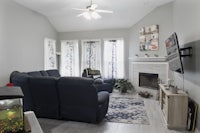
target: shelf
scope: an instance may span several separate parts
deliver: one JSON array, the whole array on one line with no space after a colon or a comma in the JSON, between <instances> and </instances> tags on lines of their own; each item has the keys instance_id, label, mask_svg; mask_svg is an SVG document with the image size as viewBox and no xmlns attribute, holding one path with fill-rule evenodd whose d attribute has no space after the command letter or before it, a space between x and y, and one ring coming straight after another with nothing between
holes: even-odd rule
<instances>
[{"instance_id":1,"label":"shelf","mask_svg":"<svg viewBox=\"0 0 200 133\"><path fill-rule=\"evenodd\" d=\"M166 62L167 61L166 57L135 57L131 58L128 58L134 62Z\"/></svg>"}]
</instances>

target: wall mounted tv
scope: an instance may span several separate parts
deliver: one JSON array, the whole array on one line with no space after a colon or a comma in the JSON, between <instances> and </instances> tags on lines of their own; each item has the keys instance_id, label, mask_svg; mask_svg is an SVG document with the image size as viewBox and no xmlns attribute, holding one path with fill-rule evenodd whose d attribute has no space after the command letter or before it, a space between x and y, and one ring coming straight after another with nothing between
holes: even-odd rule
<instances>
[{"instance_id":1,"label":"wall mounted tv","mask_svg":"<svg viewBox=\"0 0 200 133\"><path fill-rule=\"evenodd\" d=\"M179 44L177 34L174 32L165 42L167 54L167 58L169 65L169 69L172 71L178 72L183 74L184 73L183 66L181 58L181 56Z\"/></svg>"}]
</instances>

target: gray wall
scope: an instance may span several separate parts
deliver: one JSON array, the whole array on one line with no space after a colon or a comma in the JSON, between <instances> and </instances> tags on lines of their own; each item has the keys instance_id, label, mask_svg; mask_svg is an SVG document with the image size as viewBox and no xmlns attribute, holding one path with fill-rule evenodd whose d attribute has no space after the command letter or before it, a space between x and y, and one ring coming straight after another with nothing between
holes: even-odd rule
<instances>
[{"instance_id":1,"label":"gray wall","mask_svg":"<svg viewBox=\"0 0 200 133\"><path fill-rule=\"evenodd\" d=\"M81 40L88 39L101 39L101 42L103 42L103 39L110 38L122 38L124 39L125 51L125 76L128 77L127 74L128 76L128 47L129 49L128 44L128 29L116 29L114 30L107 30L91 31L74 32L61 32L58 34L58 38L61 40L79 40L79 44L81 44ZM103 55L102 58L103 60ZM80 51L79 52L80 54Z\"/></svg>"},{"instance_id":2,"label":"gray wall","mask_svg":"<svg viewBox=\"0 0 200 133\"><path fill-rule=\"evenodd\" d=\"M7 62L6 49L6 48L5 45L6 47L5 42L5 33L4 33L6 30L5 25L4 27L5 23L5 15L4 8L5 8L3 4L2 5L2 1L0 1L0 86L2 82L5 83L7 81L5 77L7 76L6 73L7 75L6 71L7 65L6 66Z\"/></svg>"},{"instance_id":3,"label":"gray wall","mask_svg":"<svg viewBox=\"0 0 200 133\"><path fill-rule=\"evenodd\" d=\"M190 97L196 101L200 106L200 1L198 0L176 0L174 3L174 8L173 6L174 13L173 17L174 29L177 33L179 38L179 42L182 48L183 47L192 46L193 48L193 56L191 57L183 58L185 74L184 75L185 79L183 83L182 76L180 75L176 75L179 82L180 86L184 86L185 90L188 90L189 94ZM198 129L200 132L200 111L199 109L198 116L198 121L197 126L198 124Z\"/></svg>"},{"instance_id":4,"label":"gray wall","mask_svg":"<svg viewBox=\"0 0 200 133\"><path fill-rule=\"evenodd\" d=\"M144 57L145 53L147 53L151 56L154 56L154 54L157 54L162 57L166 55L166 52L164 42L167 37L172 33L172 19L173 7L173 3L170 3L163 6L157 8L147 15L140 21L136 24L130 28L129 39L129 57L131 58L135 56L135 54L137 54ZM140 51L139 48L139 29L146 26L154 25L157 24L159 25L159 47L158 51Z\"/></svg>"},{"instance_id":5,"label":"gray wall","mask_svg":"<svg viewBox=\"0 0 200 133\"><path fill-rule=\"evenodd\" d=\"M14 70L24 71L28 71L39 70L44 69L44 38L49 37L57 40L57 33L56 31L45 17L22 6L17 4L11 0L0 0L0 57L0 86L4 86L9 81L9 77L10 73Z\"/></svg>"},{"instance_id":6,"label":"gray wall","mask_svg":"<svg viewBox=\"0 0 200 133\"><path fill-rule=\"evenodd\" d=\"M155 53L159 54L159 56L165 56L166 52L164 44L164 40L173 32L177 32L180 45L182 47L193 46L193 56L191 57L182 58L185 72L184 76L176 73L174 74L175 81L179 88L184 88L184 90L188 91L190 97L196 101L200 106L200 58L200 25L199 27L200 21L200 0L176 0L176 1L165 5L158 8L154 10L146 16L139 22L130 29L129 38L129 58L133 57L137 54L144 57L144 53L147 53L151 55ZM154 52L140 52L139 49L139 30L141 27L150 25L153 24L158 24L160 29L159 46L159 50ZM197 129L200 130L200 109L198 112ZM131 67L131 65L128 66Z\"/></svg>"},{"instance_id":7,"label":"gray wall","mask_svg":"<svg viewBox=\"0 0 200 133\"><path fill-rule=\"evenodd\" d=\"M165 41L173 31L173 3L169 3L155 9L147 15L141 20L136 24L131 27L129 31L129 58L134 58L136 54L142 57L144 57L145 53L149 54L150 56L154 56L155 53L161 57L162 57L166 56L166 52L164 40ZM159 49L156 51L140 51L139 48L139 29L146 26L155 25L155 24L159 25ZM131 71L132 66L131 64L132 60L129 60L129 77L131 80L131 75L132 69ZM171 77L171 73L169 73L169 77Z\"/></svg>"}]
</instances>

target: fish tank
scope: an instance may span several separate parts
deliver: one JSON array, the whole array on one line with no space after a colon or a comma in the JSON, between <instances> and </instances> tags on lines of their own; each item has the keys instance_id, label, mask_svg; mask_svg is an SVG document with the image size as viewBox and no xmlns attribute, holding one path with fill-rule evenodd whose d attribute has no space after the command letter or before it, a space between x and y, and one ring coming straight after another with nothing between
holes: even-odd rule
<instances>
[{"instance_id":1,"label":"fish tank","mask_svg":"<svg viewBox=\"0 0 200 133\"><path fill-rule=\"evenodd\" d=\"M22 101L23 95L23 94L20 87L0 87L0 133L24 133L24 122L23 105Z\"/></svg>"}]
</instances>

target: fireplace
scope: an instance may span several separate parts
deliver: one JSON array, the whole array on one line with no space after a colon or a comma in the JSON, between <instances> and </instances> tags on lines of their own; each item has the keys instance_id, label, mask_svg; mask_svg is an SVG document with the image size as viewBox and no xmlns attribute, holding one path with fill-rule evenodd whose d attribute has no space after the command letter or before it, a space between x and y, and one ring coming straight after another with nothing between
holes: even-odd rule
<instances>
[{"instance_id":1,"label":"fireplace","mask_svg":"<svg viewBox=\"0 0 200 133\"><path fill-rule=\"evenodd\" d=\"M139 72L139 87L143 87L153 89L158 89L158 74L150 73L143 73Z\"/></svg>"}]
</instances>

